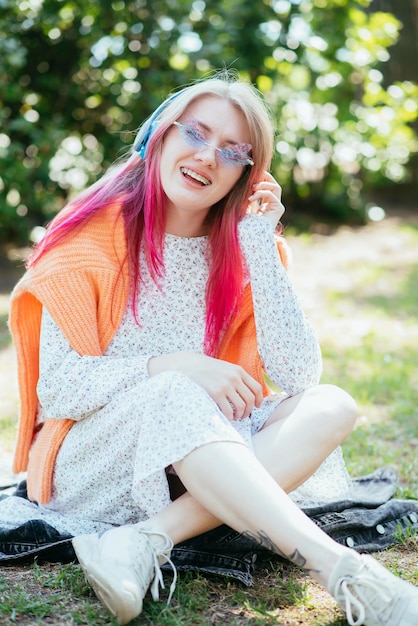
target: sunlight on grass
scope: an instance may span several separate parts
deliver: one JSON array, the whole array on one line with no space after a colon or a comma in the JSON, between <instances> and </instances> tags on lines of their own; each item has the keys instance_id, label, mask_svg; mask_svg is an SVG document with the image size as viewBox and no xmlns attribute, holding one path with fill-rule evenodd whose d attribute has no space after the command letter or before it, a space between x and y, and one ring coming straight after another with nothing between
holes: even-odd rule
<instances>
[{"instance_id":1,"label":"sunlight on grass","mask_svg":"<svg viewBox=\"0 0 418 626\"><path fill-rule=\"evenodd\" d=\"M418 301L417 297L418 273L417 252L418 230L409 226L403 229L407 236L407 244L401 252L401 260L394 261L389 254L367 264L356 262L346 266L351 278L350 288L345 290L331 289L326 294L330 313L336 330L340 329L338 320L351 320L353 332L349 336L336 332L321 337L324 361L325 382L331 382L347 389L360 405L360 416L355 431L344 445L344 453L350 472L357 475L371 471L382 465L394 465L401 476L400 494L405 497L418 497L418 465L416 461L418 450L418 370L417 366L418 324Z\"/></svg>"},{"instance_id":2,"label":"sunlight on grass","mask_svg":"<svg viewBox=\"0 0 418 626\"><path fill-rule=\"evenodd\" d=\"M6 447L10 449L14 442L16 434L16 417L12 416L8 416L4 417L0 416L0 426L1 440L3 445L4 443Z\"/></svg>"},{"instance_id":3,"label":"sunlight on grass","mask_svg":"<svg viewBox=\"0 0 418 626\"><path fill-rule=\"evenodd\" d=\"M9 295L4 294L0 293L0 350L7 346L11 343L11 337L8 328L7 321L8 323L9 299Z\"/></svg>"},{"instance_id":4,"label":"sunlight on grass","mask_svg":"<svg viewBox=\"0 0 418 626\"><path fill-rule=\"evenodd\" d=\"M7 314L0 314L0 349L9 345L11 341L11 339L7 324L8 316Z\"/></svg>"}]
</instances>

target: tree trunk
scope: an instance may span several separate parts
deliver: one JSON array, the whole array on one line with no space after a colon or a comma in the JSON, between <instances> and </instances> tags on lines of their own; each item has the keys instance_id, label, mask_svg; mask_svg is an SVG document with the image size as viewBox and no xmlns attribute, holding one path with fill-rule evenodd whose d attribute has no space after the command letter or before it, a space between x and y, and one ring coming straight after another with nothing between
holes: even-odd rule
<instances>
[{"instance_id":1,"label":"tree trunk","mask_svg":"<svg viewBox=\"0 0 418 626\"><path fill-rule=\"evenodd\" d=\"M391 57L389 61L383 65L382 71L385 77L385 83L390 84L396 81L411 80L418 83L418 0L372 0L369 8L369 12L375 12L380 11L392 13L402 24L398 41L389 51Z\"/></svg>"},{"instance_id":2,"label":"tree trunk","mask_svg":"<svg viewBox=\"0 0 418 626\"><path fill-rule=\"evenodd\" d=\"M372 0L367 12L375 12L379 11L392 13L402 24L397 43L389 50L390 58L387 63L383 63L380 68L384 76L384 84L387 86L397 81L412 81L418 84L418 0ZM409 208L415 212L417 204L418 184L418 154L414 154L408 166L409 174L409 181L400 185L393 185L389 190L384 188L382 196L386 201ZM418 120L412 125L418 135Z\"/></svg>"}]
</instances>

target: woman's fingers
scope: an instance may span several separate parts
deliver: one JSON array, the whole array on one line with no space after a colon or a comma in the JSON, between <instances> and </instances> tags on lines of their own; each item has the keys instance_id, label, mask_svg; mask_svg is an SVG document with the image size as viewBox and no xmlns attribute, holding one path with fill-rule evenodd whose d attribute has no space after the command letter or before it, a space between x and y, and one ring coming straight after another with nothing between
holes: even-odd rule
<instances>
[{"instance_id":1,"label":"woman's fingers","mask_svg":"<svg viewBox=\"0 0 418 626\"><path fill-rule=\"evenodd\" d=\"M249 388L242 380L238 385L235 379L229 383L224 379L224 384L218 388L214 385L206 389L211 397L213 398L220 409L229 420L236 420L245 418L249 416L255 406L259 406L261 402L258 389Z\"/></svg>"},{"instance_id":2,"label":"woman's fingers","mask_svg":"<svg viewBox=\"0 0 418 626\"><path fill-rule=\"evenodd\" d=\"M237 392L231 392L229 395L228 402L232 411L232 419L236 420L241 419L248 416L251 412L254 405L254 398L246 402Z\"/></svg>"},{"instance_id":3,"label":"woman's fingers","mask_svg":"<svg viewBox=\"0 0 418 626\"><path fill-rule=\"evenodd\" d=\"M207 355L187 351L152 357L147 365L151 377L164 370L176 370L182 372L202 387L215 402L228 419L241 419L249 416L255 406L260 406L263 397L261 385L241 367L232 363L207 356Z\"/></svg>"},{"instance_id":4,"label":"woman's fingers","mask_svg":"<svg viewBox=\"0 0 418 626\"><path fill-rule=\"evenodd\" d=\"M248 198L251 204L249 210L250 213L259 214L266 216L272 224L275 229L285 211L285 208L282 202L282 188L269 172L265 172L264 178L253 186L253 194Z\"/></svg>"},{"instance_id":5,"label":"woman's fingers","mask_svg":"<svg viewBox=\"0 0 418 626\"><path fill-rule=\"evenodd\" d=\"M218 407L228 420L231 421L238 419L237 414L237 410L233 402L224 396L217 400Z\"/></svg>"},{"instance_id":6,"label":"woman's fingers","mask_svg":"<svg viewBox=\"0 0 418 626\"><path fill-rule=\"evenodd\" d=\"M245 372L242 369L242 379L239 384L235 383L226 393L228 402L232 410L232 419L242 419L247 417L250 415L254 408L260 406L263 398L262 389L261 385ZM227 406L228 418L230 419L229 411Z\"/></svg>"}]
</instances>

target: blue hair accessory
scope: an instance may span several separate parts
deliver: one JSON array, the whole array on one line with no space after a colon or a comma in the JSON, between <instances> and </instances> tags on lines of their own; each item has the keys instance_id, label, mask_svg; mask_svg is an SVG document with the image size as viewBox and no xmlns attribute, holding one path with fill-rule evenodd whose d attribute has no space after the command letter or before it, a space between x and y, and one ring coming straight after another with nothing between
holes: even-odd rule
<instances>
[{"instance_id":1,"label":"blue hair accessory","mask_svg":"<svg viewBox=\"0 0 418 626\"><path fill-rule=\"evenodd\" d=\"M147 148L149 141L155 130L158 126L159 122L158 117L163 110L186 89L181 90L168 98L161 104L157 108L152 115L149 121L148 126L143 137L138 145L136 145L136 140L134 143L134 147L137 152L142 159L145 159Z\"/></svg>"}]
</instances>

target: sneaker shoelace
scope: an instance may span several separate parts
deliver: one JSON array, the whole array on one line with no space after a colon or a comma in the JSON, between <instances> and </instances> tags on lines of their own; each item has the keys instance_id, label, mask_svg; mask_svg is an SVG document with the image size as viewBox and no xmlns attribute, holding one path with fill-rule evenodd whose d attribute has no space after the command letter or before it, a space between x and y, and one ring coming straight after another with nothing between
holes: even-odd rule
<instances>
[{"instance_id":1,"label":"sneaker shoelace","mask_svg":"<svg viewBox=\"0 0 418 626\"><path fill-rule=\"evenodd\" d=\"M169 591L169 596L167 601L167 605L171 602L172 596L176 588L177 576L177 571L175 566L170 557L171 551L173 544L170 538L163 532L145 529L141 529L141 533L151 536L160 536L164 541L164 545L160 547L156 547L153 542L149 539L152 551L154 571L154 576L150 588L153 600L155 601L159 600L159 587L165 589L161 565L167 563L171 566L173 573L173 579Z\"/></svg>"},{"instance_id":2,"label":"sneaker shoelace","mask_svg":"<svg viewBox=\"0 0 418 626\"><path fill-rule=\"evenodd\" d=\"M350 626L361 626L364 622L366 615L366 608L363 602L350 590L350 584L355 588L360 586L367 587L374 593L377 603L372 608L376 613L378 610L383 617L383 612L390 604L390 595L382 582L378 583L367 575L362 574L354 577L349 576L343 577L337 581L335 599L344 603L347 620Z\"/></svg>"}]
</instances>

